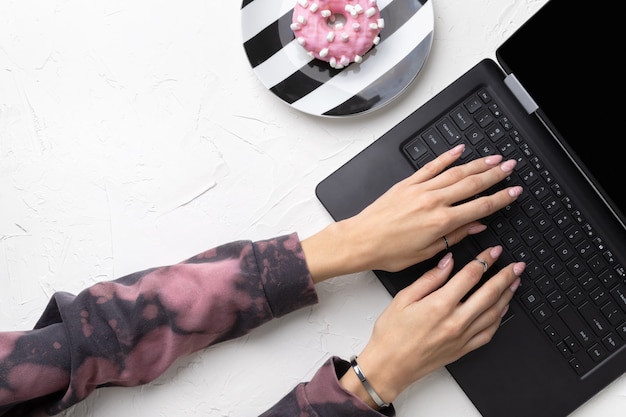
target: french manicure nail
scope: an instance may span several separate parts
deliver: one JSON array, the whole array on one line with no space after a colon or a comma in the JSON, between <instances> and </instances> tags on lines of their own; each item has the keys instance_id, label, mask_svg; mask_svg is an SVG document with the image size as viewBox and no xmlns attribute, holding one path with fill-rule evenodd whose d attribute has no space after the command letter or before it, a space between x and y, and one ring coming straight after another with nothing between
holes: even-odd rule
<instances>
[{"instance_id":1,"label":"french manicure nail","mask_svg":"<svg viewBox=\"0 0 626 417\"><path fill-rule=\"evenodd\" d=\"M522 280L518 277L509 287L512 292L515 292L518 288L520 285L521 281Z\"/></svg>"}]
</instances>

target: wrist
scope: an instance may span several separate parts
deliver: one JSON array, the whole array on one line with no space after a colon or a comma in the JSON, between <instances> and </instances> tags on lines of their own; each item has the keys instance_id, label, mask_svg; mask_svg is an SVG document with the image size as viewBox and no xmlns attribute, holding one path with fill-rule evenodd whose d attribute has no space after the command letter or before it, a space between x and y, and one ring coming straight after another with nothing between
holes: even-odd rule
<instances>
[{"instance_id":1,"label":"wrist","mask_svg":"<svg viewBox=\"0 0 626 417\"><path fill-rule=\"evenodd\" d=\"M354 372L371 399L372 399L378 408L388 407L390 404L383 400L380 396L372 386L367 378L358 364L356 355L353 355L350 361L351 366Z\"/></svg>"},{"instance_id":2,"label":"wrist","mask_svg":"<svg viewBox=\"0 0 626 417\"><path fill-rule=\"evenodd\" d=\"M368 392L357 375L354 370L351 364L350 367L340 379L339 383L343 388L354 396L358 398L369 407L373 409L378 410L379 408L372 397Z\"/></svg>"},{"instance_id":3,"label":"wrist","mask_svg":"<svg viewBox=\"0 0 626 417\"><path fill-rule=\"evenodd\" d=\"M394 363L392 357L384 354L374 354L367 345L358 357L358 364L363 373L366 377L372 389L376 392L379 397L387 403L392 403L409 385L402 374L402 372ZM392 346L387 348L391 350L395 350Z\"/></svg>"},{"instance_id":4,"label":"wrist","mask_svg":"<svg viewBox=\"0 0 626 417\"><path fill-rule=\"evenodd\" d=\"M350 224L351 218L330 224L319 232L305 239L301 243L307 265L315 283L334 277L362 271L368 269L364 260L368 258L365 253L364 237L355 236Z\"/></svg>"}]
</instances>

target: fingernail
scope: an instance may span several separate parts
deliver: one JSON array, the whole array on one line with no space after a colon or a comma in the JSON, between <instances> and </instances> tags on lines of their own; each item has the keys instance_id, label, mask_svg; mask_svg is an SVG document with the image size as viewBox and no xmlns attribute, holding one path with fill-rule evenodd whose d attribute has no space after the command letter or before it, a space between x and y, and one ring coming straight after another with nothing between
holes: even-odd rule
<instances>
[{"instance_id":1,"label":"fingernail","mask_svg":"<svg viewBox=\"0 0 626 417\"><path fill-rule=\"evenodd\" d=\"M451 155L456 155L460 154L464 151L465 147L465 145L463 144L461 144L454 147L449 151Z\"/></svg>"},{"instance_id":2,"label":"fingernail","mask_svg":"<svg viewBox=\"0 0 626 417\"><path fill-rule=\"evenodd\" d=\"M512 171L515 167L517 163L517 160L511 159L513 160L508 160L501 164L500 167L504 172L508 172Z\"/></svg>"},{"instance_id":3,"label":"fingernail","mask_svg":"<svg viewBox=\"0 0 626 417\"><path fill-rule=\"evenodd\" d=\"M443 258L439 261L438 266L440 269L444 269L450 262L452 258L452 254L453 253L449 252L445 254Z\"/></svg>"},{"instance_id":4,"label":"fingernail","mask_svg":"<svg viewBox=\"0 0 626 417\"><path fill-rule=\"evenodd\" d=\"M509 287L512 292L515 292L518 288L520 285L521 281L522 280L518 277Z\"/></svg>"},{"instance_id":5,"label":"fingernail","mask_svg":"<svg viewBox=\"0 0 626 417\"><path fill-rule=\"evenodd\" d=\"M515 264L513 268L514 274L519 277L525 269L526 265L524 262L519 262Z\"/></svg>"},{"instance_id":6,"label":"fingernail","mask_svg":"<svg viewBox=\"0 0 626 417\"><path fill-rule=\"evenodd\" d=\"M490 256L495 259L496 259L501 255L503 248L502 250L502 246L499 245L494 247L490 250Z\"/></svg>"},{"instance_id":7,"label":"fingernail","mask_svg":"<svg viewBox=\"0 0 626 417\"><path fill-rule=\"evenodd\" d=\"M517 197L522 194L523 190L524 189L520 186L515 186L510 188L509 188L508 192L511 197Z\"/></svg>"},{"instance_id":8,"label":"fingernail","mask_svg":"<svg viewBox=\"0 0 626 417\"><path fill-rule=\"evenodd\" d=\"M500 155L494 155L490 156L485 159L485 163L488 165L496 165L501 162L501 160L504 158Z\"/></svg>"},{"instance_id":9,"label":"fingernail","mask_svg":"<svg viewBox=\"0 0 626 417\"><path fill-rule=\"evenodd\" d=\"M468 230L468 234L471 235L479 233L487 229L487 226L482 224L478 225L475 225L469 228Z\"/></svg>"},{"instance_id":10,"label":"fingernail","mask_svg":"<svg viewBox=\"0 0 626 417\"><path fill-rule=\"evenodd\" d=\"M505 317L504 316L508 311L510 306L507 304L503 310L501 314L501 317Z\"/></svg>"}]
</instances>

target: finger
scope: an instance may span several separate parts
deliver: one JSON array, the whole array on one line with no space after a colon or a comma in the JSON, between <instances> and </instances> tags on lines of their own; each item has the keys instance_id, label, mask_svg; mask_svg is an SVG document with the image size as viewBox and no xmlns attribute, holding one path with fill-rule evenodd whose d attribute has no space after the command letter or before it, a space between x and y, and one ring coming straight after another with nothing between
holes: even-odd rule
<instances>
[{"instance_id":1,"label":"finger","mask_svg":"<svg viewBox=\"0 0 626 417\"><path fill-rule=\"evenodd\" d=\"M473 326L475 326L475 332L485 327L503 315L505 308L511 300L514 292L518 287L520 282L519 278L525 267L524 262L517 262L509 265L501 270L487 281L468 298L460 309L465 310L465 314L477 313Z\"/></svg>"},{"instance_id":2,"label":"finger","mask_svg":"<svg viewBox=\"0 0 626 417\"><path fill-rule=\"evenodd\" d=\"M450 223L453 227L456 223L465 224L488 216L514 202L522 193L524 189L520 186L512 186L499 191L493 194L479 197L451 207L453 213L451 218L455 220Z\"/></svg>"},{"instance_id":3,"label":"finger","mask_svg":"<svg viewBox=\"0 0 626 417\"><path fill-rule=\"evenodd\" d=\"M470 176L481 174L497 166L502 162L503 157L500 155L490 155L488 156L472 160L468 162L460 164L450 168L440 175L432 179L429 184L434 189L442 189L455 184Z\"/></svg>"},{"instance_id":4,"label":"finger","mask_svg":"<svg viewBox=\"0 0 626 417\"><path fill-rule=\"evenodd\" d=\"M467 334L469 335L467 340L462 350L463 354L468 353L490 342L494 336L500 325L501 319L498 319L486 327L477 332L468 329Z\"/></svg>"},{"instance_id":5,"label":"finger","mask_svg":"<svg viewBox=\"0 0 626 417\"><path fill-rule=\"evenodd\" d=\"M445 239L444 240L442 236L443 246L442 250L448 250L449 248L463 240L463 239L469 235L477 234L485 230L486 230L487 226L483 224L478 221L474 221L465 224L449 232L444 235Z\"/></svg>"},{"instance_id":6,"label":"finger","mask_svg":"<svg viewBox=\"0 0 626 417\"><path fill-rule=\"evenodd\" d=\"M520 276L525 267L524 263L516 263L508 266L499 272L498 275L512 275L514 278L513 282L507 286L506 283L500 288L496 290L496 293L500 292L500 296L494 304L477 316L467 329L466 332L468 339L465 346L470 350L475 349L489 342L499 327L503 317L507 311L511 300L520 284ZM462 308L471 308L470 304L466 303ZM499 280L494 276L488 283Z\"/></svg>"},{"instance_id":7,"label":"finger","mask_svg":"<svg viewBox=\"0 0 626 417\"><path fill-rule=\"evenodd\" d=\"M460 144L442 154L419 169L413 174L409 178L412 183L421 183L437 176L457 160L462 154L465 148L465 144Z\"/></svg>"},{"instance_id":8,"label":"finger","mask_svg":"<svg viewBox=\"0 0 626 417\"><path fill-rule=\"evenodd\" d=\"M502 252L502 246L495 246L484 250L473 260L467 264L451 278L445 288L451 297L459 302L479 283L483 275L488 269L499 257Z\"/></svg>"},{"instance_id":9,"label":"finger","mask_svg":"<svg viewBox=\"0 0 626 417\"><path fill-rule=\"evenodd\" d=\"M477 166L481 168L489 167L489 169L478 172L472 172L472 165L454 167L440 177L447 177L448 182L444 188L441 183L439 185L446 194L449 204L453 204L465 200L470 199L483 192L494 185L500 182L510 175L518 162L513 159L498 163L492 164L502 158L492 157L482 158L482 163Z\"/></svg>"},{"instance_id":10,"label":"finger","mask_svg":"<svg viewBox=\"0 0 626 417\"><path fill-rule=\"evenodd\" d=\"M440 288L446 281L448 279L454 264L451 252L448 252L441 258L436 267L431 269L425 273L414 282L399 292L396 297L407 305L423 298Z\"/></svg>"}]
</instances>

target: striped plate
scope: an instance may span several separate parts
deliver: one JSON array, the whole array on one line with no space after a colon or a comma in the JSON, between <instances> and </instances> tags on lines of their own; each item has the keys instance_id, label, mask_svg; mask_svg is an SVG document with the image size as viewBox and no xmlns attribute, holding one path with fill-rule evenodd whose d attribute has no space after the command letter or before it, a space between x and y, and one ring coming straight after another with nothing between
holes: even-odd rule
<instances>
[{"instance_id":1,"label":"striped plate","mask_svg":"<svg viewBox=\"0 0 626 417\"><path fill-rule=\"evenodd\" d=\"M366 54L360 64L352 64L340 70L331 68L328 63L310 57L297 42L290 27L295 0L242 0L242 26L243 46L253 70L264 85L279 98L298 110L314 115L333 117L349 116L366 113L384 106L404 91L416 77L428 57L433 39L434 19L432 0L377 0L385 24L380 34L381 42Z\"/></svg>"}]
</instances>

